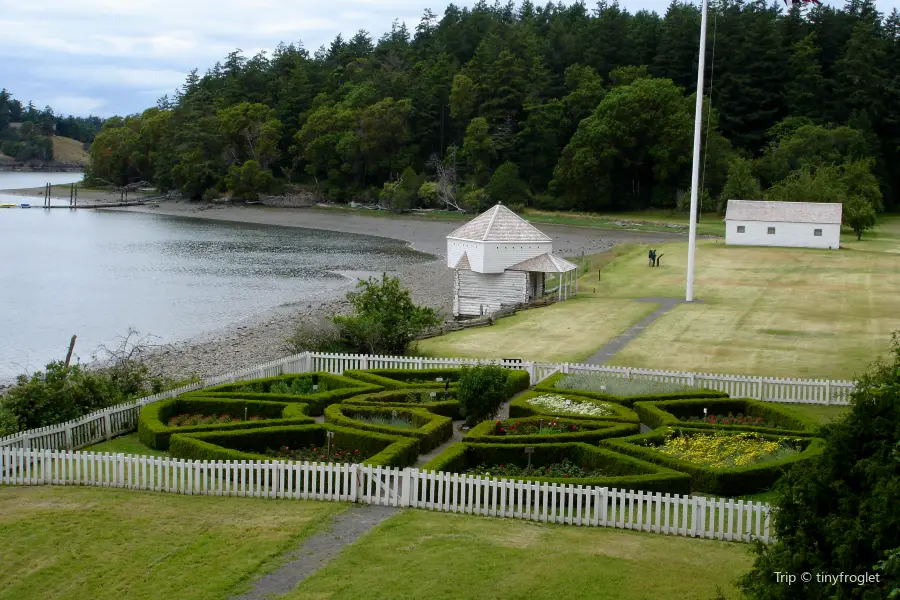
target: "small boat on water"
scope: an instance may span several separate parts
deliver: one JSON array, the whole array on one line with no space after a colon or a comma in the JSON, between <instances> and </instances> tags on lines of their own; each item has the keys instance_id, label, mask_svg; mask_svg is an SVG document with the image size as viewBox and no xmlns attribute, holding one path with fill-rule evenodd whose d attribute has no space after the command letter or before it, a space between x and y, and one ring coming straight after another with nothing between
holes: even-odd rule
<instances>
[{"instance_id":1,"label":"small boat on water","mask_svg":"<svg viewBox=\"0 0 900 600\"><path fill-rule=\"evenodd\" d=\"M11 208L16 206L16 204L8 203L0 203L0 208Z\"/></svg>"},{"instance_id":2,"label":"small boat on water","mask_svg":"<svg viewBox=\"0 0 900 600\"><path fill-rule=\"evenodd\" d=\"M31 205L28 203L23 203L19 206L21 206L21 208L31 208Z\"/></svg>"}]
</instances>

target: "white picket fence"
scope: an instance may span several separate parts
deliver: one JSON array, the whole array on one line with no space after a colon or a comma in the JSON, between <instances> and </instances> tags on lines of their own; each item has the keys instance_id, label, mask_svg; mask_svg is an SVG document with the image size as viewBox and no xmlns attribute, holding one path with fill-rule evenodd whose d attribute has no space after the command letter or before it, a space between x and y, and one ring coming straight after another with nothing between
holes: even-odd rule
<instances>
[{"instance_id":1,"label":"white picket fence","mask_svg":"<svg viewBox=\"0 0 900 600\"><path fill-rule=\"evenodd\" d=\"M733 541L770 540L770 506L759 502L590 487L527 482L448 473L361 465L270 461L261 462L197 461L116 454L4 448L0 450L0 484L27 486L40 485L73 485L137 489L180 494L341 501L490 516L578 526L607 527Z\"/></svg>"},{"instance_id":2,"label":"white picket fence","mask_svg":"<svg viewBox=\"0 0 900 600\"><path fill-rule=\"evenodd\" d=\"M200 382L91 413L79 419L53 426L30 430L0 439L0 448L15 447L25 449L78 449L136 429L140 408L147 404L211 386L255 378L272 377L284 374L320 371L341 375L347 369L401 368L410 369L450 368L484 361L469 359L379 356L315 353L307 352L206 379ZM727 393L733 397L753 398L770 402L847 405L853 388L851 381L788 379L716 374L693 373L566 363L543 363L501 358L500 363L503 367L528 370L533 385L556 373L580 374L595 373L628 378L695 385Z\"/></svg>"}]
</instances>

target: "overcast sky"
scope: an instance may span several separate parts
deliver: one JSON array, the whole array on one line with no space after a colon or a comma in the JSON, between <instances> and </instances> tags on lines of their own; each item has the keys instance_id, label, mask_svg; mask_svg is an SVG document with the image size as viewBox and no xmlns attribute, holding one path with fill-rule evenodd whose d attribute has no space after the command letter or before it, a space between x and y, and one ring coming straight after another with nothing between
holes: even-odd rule
<instances>
[{"instance_id":1,"label":"overcast sky","mask_svg":"<svg viewBox=\"0 0 900 600\"><path fill-rule=\"evenodd\" d=\"M135 3L121 0L0 0L0 87L6 87L20 101L52 106L57 113L107 116L137 112L155 104L156 99L182 85L185 75L195 66L203 73L237 47L248 57L260 50L271 50L279 41L294 42L301 40L310 53L342 32L346 39L362 27L376 39L389 29L394 18L404 21L412 32L427 6L440 17L448 3L419 0L257 0L251 2L231 0L144 0ZM663 14L670 0L622 0L621 5L632 12L645 8ZM900 0L876 0L879 10L886 13L900 6ZM471 6L475 0L460 0L457 6ZM828 0L841 6L843 0Z\"/></svg>"}]
</instances>

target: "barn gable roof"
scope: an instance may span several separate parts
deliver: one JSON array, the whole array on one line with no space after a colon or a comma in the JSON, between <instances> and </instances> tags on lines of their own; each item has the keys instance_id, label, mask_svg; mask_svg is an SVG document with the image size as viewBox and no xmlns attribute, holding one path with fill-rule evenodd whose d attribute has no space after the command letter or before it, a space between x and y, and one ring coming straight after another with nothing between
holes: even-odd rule
<instances>
[{"instance_id":1,"label":"barn gable roof","mask_svg":"<svg viewBox=\"0 0 900 600\"><path fill-rule=\"evenodd\" d=\"M552 242L551 238L504 206L498 203L498 204L452 232L447 237L452 238L476 241L517 242Z\"/></svg>"},{"instance_id":2,"label":"barn gable roof","mask_svg":"<svg viewBox=\"0 0 900 600\"><path fill-rule=\"evenodd\" d=\"M550 253L546 253L526 260L507 268L506 270L548 273L562 273L571 271L576 269L577 265Z\"/></svg>"},{"instance_id":3,"label":"barn gable roof","mask_svg":"<svg viewBox=\"0 0 900 600\"><path fill-rule=\"evenodd\" d=\"M827 224L840 224L842 220L842 205L838 203L782 202L746 200L728 200L725 220L773 222L789 222Z\"/></svg>"}]
</instances>

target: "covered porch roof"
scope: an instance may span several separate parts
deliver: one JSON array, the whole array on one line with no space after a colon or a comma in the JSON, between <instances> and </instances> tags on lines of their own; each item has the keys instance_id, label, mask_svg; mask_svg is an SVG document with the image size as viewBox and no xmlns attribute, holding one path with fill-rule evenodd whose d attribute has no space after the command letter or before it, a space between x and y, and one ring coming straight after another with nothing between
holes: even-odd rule
<instances>
[{"instance_id":1,"label":"covered porch roof","mask_svg":"<svg viewBox=\"0 0 900 600\"><path fill-rule=\"evenodd\" d=\"M565 273L578 269L576 265L560 257L556 256L551 253L546 253L526 260L507 268L506 270L519 271L549 273Z\"/></svg>"}]
</instances>

